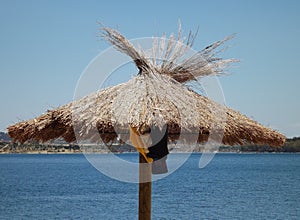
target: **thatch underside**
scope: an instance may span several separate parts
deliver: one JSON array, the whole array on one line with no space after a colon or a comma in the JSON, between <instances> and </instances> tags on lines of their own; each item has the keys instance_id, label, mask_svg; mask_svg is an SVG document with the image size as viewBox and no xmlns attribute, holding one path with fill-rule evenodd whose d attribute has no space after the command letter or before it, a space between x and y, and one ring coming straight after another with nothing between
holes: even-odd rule
<instances>
[{"instance_id":1,"label":"thatch underside","mask_svg":"<svg viewBox=\"0 0 300 220\"><path fill-rule=\"evenodd\" d=\"M39 142L44 142L62 137L66 142L76 142L76 136L75 136L72 124L72 120L70 120L71 115L61 109L50 111L35 120L31 120L19 123L8 128L8 132L13 141L23 143L29 140L35 140ZM245 120L243 124L237 124L235 121L236 115L240 118L247 118L234 111L227 113L227 124L225 128L224 135L221 142L226 145L242 145L246 143L261 144L272 146L282 146L285 141L285 137L279 133L265 128L253 121ZM98 143L102 141L106 143L111 142L116 142L118 137L111 122L107 122L99 121L97 127L99 134L90 140ZM178 139L180 135L180 126L175 123L168 123L169 128L168 133L169 140L173 141ZM198 143L204 143L208 140L209 134L209 128L199 127ZM122 135L129 135L129 131ZM233 126L236 130L231 130Z\"/></svg>"}]
</instances>

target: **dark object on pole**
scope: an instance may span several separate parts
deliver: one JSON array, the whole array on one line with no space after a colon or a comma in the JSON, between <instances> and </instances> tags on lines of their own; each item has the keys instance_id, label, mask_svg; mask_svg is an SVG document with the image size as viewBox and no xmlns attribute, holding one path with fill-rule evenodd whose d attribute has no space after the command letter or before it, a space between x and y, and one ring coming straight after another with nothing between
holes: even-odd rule
<instances>
[{"instance_id":1,"label":"dark object on pole","mask_svg":"<svg viewBox=\"0 0 300 220\"><path fill-rule=\"evenodd\" d=\"M167 164L166 161L167 160L167 156L164 157L160 159L156 160L155 159L152 163L152 174L163 174L168 172Z\"/></svg>"},{"instance_id":2,"label":"dark object on pole","mask_svg":"<svg viewBox=\"0 0 300 220\"><path fill-rule=\"evenodd\" d=\"M152 174L160 174L167 173L168 171L166 161L168 153L169 155L168 146L168 129L166 124L161 130L157 127L151 129L151 134L150 134L152 141L153 144L154 142L154 145L148 148L149 152L147 155L147 157L153 158L152 169Z\"/></svg>"}]
</instances>

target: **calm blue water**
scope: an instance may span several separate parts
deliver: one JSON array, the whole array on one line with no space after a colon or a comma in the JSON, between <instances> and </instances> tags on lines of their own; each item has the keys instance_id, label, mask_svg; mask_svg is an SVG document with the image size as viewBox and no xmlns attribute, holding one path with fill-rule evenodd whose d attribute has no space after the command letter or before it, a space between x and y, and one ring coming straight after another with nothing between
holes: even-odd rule
<instances>
[{"instance_id":1,"label":"calm blue water","mask_svg":"<svg viewBox=\"0 0 300 220\"><path fill-rule=\"evenodd\" d=\"M193 154L183 167L164 179L153 183L152 213L153 219L300 219L300 154L217 154L211 163L203 169L198 168L200 154ZM0 155L0 219L137 219L138 189L137 184L123 183L109 178L100 173L88 163L83 155ZM120 156L130 160L138 155L125 154Z\"/></svg>"}]
</instances>

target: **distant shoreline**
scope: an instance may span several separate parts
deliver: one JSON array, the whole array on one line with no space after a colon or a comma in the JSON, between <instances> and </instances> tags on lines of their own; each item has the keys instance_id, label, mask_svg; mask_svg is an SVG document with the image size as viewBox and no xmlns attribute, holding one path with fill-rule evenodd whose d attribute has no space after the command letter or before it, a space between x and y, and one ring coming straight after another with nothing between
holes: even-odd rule
<instances>
[{"instance_id":1,"label":"distant shoreline","mask_svg":"<svg viewBox=\"0 0 300 220\"><path fill-rule=\"evenodd\" d=\"M9 141L0 141L0 154L81 154L84 150L84 146L80 146L76 144L69 144L64 142L48 143L43 144L35 143L27 143L23 144L13 143ZM300 137L291 139L287 139L287 140L284 146L280 147L261 146L255 145L233 146L220 146L217 153L300 153ZM112 153L116 154L127 153L136 153L136 149L133 147L127 144L122 145L118 144L104 145L87 145L89 152L104 154ZM204 146L199 144L192 148L188 145L178 144L173 144L168 145L170 152L183 153L189 153L193 150L193 153L201 153L205 151Z\"/></svg>"},{"instance_id":2,"label":"distant shoreline","mask_svg":"<svg viewBox=\"0 0 300 220\"><path fill-rule=\"evenodd\" d=\"M112 154L136 154L139 152L94 152L90 153L78 152L56 152L38 151L30 151L26 152L0 152L0 155L10 155L14 154L19 155L71 155L90 154L99 154L103 155ZM220 154L300 154L300 152L258 152L260 151L254 152L239 152L233 151L225 152L219 151L221 152L215 152L213 153ZM170 154L200 154L207 153L209 152L170 152Z\"/></svg>"}]
</instances>

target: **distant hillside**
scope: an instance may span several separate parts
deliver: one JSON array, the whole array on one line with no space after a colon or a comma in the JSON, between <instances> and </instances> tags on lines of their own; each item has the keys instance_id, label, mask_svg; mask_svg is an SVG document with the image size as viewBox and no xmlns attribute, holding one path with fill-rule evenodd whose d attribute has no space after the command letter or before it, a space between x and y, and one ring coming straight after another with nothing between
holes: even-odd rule
<instances>
[{"instance_id":1,"label":"distant hillside","mask_svg":"<svg viewBox=\"0 0 300 220\"><path fill-rule=\"evenodd\" d=\"M285 144L283 148L284 150L284 152L300 152L300 137L296 137L288 139L287 139Z\"/></svg>"},{"instance_id":2,"label":"distant hillside","mask_svg":"<svg viewBox=\"0 0 300 220\"><path fill-rule=\"evenodd\" d=\"M272 147L265 145L252 145L252 144L241 146L224 146L220 147L220 151L223 152L233 152L237 151L242 152L300 152L300 137L295 137L293 138L288 138L286 139L286 143L281 147Z\"/></svg>"},{"instance_id":3,"label":"distant hillside","mask_svg":"<svg viewBox=\"0 0 300 220\"><path fill-rule=\"evenodd\" d=\"M3 132L0 132L0 141L10 142L9 141L11 140L7 133Z\"/></svg>"}]
</instances>

